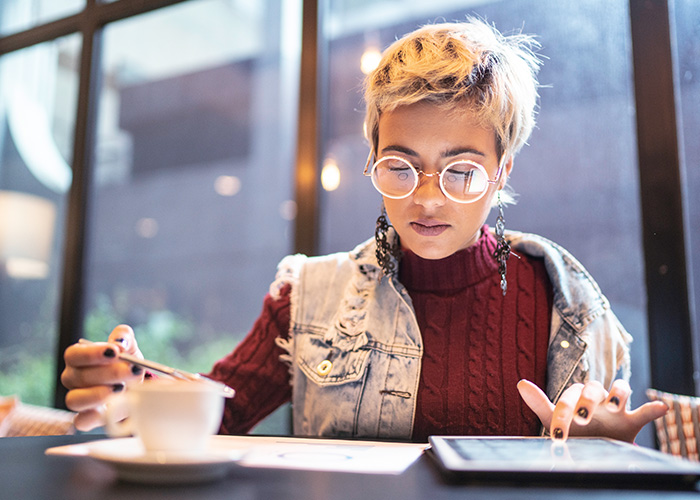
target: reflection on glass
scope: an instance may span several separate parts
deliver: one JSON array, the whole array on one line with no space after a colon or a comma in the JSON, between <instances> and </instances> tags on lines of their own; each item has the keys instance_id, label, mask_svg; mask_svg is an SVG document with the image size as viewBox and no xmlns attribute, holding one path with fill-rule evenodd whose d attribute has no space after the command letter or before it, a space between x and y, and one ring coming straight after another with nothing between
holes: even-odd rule
<instances>
[{"instance_id":1,"label":"reflection on glass","mask_svg":"<svg viewBox=\"0 0 700 500\"><path fill-rule=\"evenodd\" d=\"M214 361L228 353L253 325L281 257L291 252L292 220L287 207L292 196L300 25L300 3L287 1L227 2L209 0L183 3L109 25L104 30L102 80L96 160L90 197L86 337L103 340L117 323L128 323L135 328L140 347L146 356L192 372L208 371Z\"/></svg>"},{"instance_id":2,"label":"reflection on glass","mask_svg":"<svg viewBox=\"0 0 700 500\"><path fill-rule=\"evenodd\" d=\"M684 190L687 199L686 208L688 212L687 238L689 243L688 262L688 270L691 274L695 303L696 319L694 332L696 356L696 367L700 366L700 323L697 315L700 311L700 261L697 257L700 253L700 201L696 193L700 192L700 143L697 139L700 135L700 61L700 10L695 0L677 0L675 4L675 20L676 46L680 94L680 130L682 134L681 157L684 162L685 185Z\"/></svg>"},{"instance_id":3,"label":"reflection on glass","mask_svg":"<svg viewBox=\"0 0 700 500\"><path fill-rule=\"evenodd\" d=\"M14 279L46 279L49 274L49 264L53 241L56 210L55 203L43 197L12 190L0 190L0 261L4 262L7 276Z\"/></svg>"},{"instance_id":4,"label":"reflection on glass","mask_svg":"<svg viewBox=\"0 0 700 500\"><path fill-rule=\"evenodd\" d=\"M0 35L6 35L21 31L67 16L77 13L84 8L86 0L3 0L0 3Z\"/></svg>"},{"instance_id":5,"label":"reflection on glass","mask_svg":"<svg viewBox=\"0 0 700 500\"><path fill-rule=\"evenodd\" d=\"M71 36L3 56L0 60L0 396L16 395L25 403L49 405L53 399L55 343L58 336L57 303L64 234L63 221L67 198L72 179L70 166L78 83L76 70L80 46L78 36Z\"/></svg>"},{"instance_id":6,"label":"reflection on glass","mask_svg":"<svg viewBox=\"0 0 700 500\"><path fill-rule=\"evenodd\" d=\"M325 132L323 156L335 158L343 181L335 191L322 193L321 252L348 250L371 236L380 208L380 198L362 172L369 147L362 134L363 112L361 90L363 54L377 47L384 48L404 34L426 23L461 20L470 15L480 16L507 32L520 29L538 35L545 60L540 74L541 100L538 123L528 146L516 157L510 183L519 196L518 204L505 210L506 227L541 234L563 245L584 263L610 300L616 313L635 338L632 348L634 406L641 404L648 379L645 297L636 157L634 106L629 48L629 14L626 0L602 0L586 2L560 2L552 0L448 0L431 2L379 0L363 2L325 2L324 31L328 65L322 70L328 98L320 107L328 111L322 128ZM652 428L639 435L651 445Z\"/></svg>"}]
</instances>

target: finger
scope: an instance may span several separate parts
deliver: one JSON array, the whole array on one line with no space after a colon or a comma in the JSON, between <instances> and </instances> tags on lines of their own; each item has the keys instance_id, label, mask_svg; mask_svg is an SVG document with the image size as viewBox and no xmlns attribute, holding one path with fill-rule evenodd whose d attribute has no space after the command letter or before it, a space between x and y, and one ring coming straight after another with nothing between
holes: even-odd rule
<instances>
[{"instance_id":1,"label":"finger","mask_svg":"<svg viewBox=\"0 0 700 500\"><path fill-rule=\"evenodd\" d=\"M74 344L68 347L64 353L64 359L67 366L76 367L82 367L89 366L110 364L116 362L120 347L104 342L87 344L81 343Z\"/></svg>"},{"instance_id":2,"label":"finger","mask_svg":"<svg viewBox=\"0 0 700 500\"><path fill-rule=\"evenodd\" d=\"M106 385L112 385L133 380L139 380L143 375L143 370L126 362L120 361L105 365L88 366L77 368L68 365L61 375L61 381L64 386L70 390L75 389Z\"/></svg>"},{"instance_id":3,"label":"finger","mask_svg":"<svg viewBox=\"0 0 700 500\"><path fill-rule=\"evenodd\" d=\"M620 379L614 381L606 400L606 408L613 413L618 412L627 407L627 402L631 393L631 389L627 381Z\"/></svg>"},{"instance_id":4,"label":"finger","mask_svg":"<svg viewBox=\"0 0 700 500\"><path fill-rule=\"evenodd\" d=\"M138 354L141 358L133 330L130 326L122 324L113 329L108 338L108 342L117 344L121 346L124 352L131 354Z\"/></svg>"},{"instance_id":5,"label":"finger","mask_svg":"<svg viewBox=\"0 0 700 500\"><path fill-rule=\"evenodd\" d=\"M65 401L68 408L73 411L81 412L86 410L93 409L105 403L108 397L115 393L122 392L125 387L125 383L116 383L112 385L106 385L70 390L66 395Z\"/></svg>"},{"instance_id":6,"label":"finger","mask_svg":"<svg viewBox=\"0 0 700 500\"><path fill-rule=\"evenodd\" d=\"M103 409L101 407L94 409L88 410L78 413L74 418L73 422L76 429L80 431L88 431L104 425Z\"/></svg>"},{"instance_id":7,"label":"finger","mask_svg":"<svg viewBox=\"0 0 700 500\"><path fill-rule=\"evenodd\" d=\"M563 392L555 406L552 415L550 426L550 434L555 439L566 440L568 436L570 427L579 398L580 399L583 388L583 384L574 384Z\"/></svg>"},{"instance_id":8,"label":"finger","mask_svg":"<svg viewBox=\"0 0 700 500\"><path fill-rule=\"evenodd\" d=\"M584 385L575 409L574 420L578 425L587 425L598 407L606 398L607 392L601 383L597 381L590 381Z\"/></svg>"},{"instance_id":9,"label":"finger","mask_svg":"<svg viewBox=\"0 0 700 500\"><path fill-rule=\"evenodd\" d=\"M518 382L517 388L523 400L528 406L538 417L545 428L549 428L551 417L554 407L546 394L535 384L527 380L523 379Z\"/></svg>"},{"instance_id":10,"label":"finger","mask_svg":"<svg viewBox=\"0 0 700 500\"><path fill-rule=\"evenodd\" d=\"M630 418L632 418L636 425L640 428L652 421L664 416L669 410L668 406L663 401L652 401L644 404L630 413Z\"/></svg>"}]
</instances>

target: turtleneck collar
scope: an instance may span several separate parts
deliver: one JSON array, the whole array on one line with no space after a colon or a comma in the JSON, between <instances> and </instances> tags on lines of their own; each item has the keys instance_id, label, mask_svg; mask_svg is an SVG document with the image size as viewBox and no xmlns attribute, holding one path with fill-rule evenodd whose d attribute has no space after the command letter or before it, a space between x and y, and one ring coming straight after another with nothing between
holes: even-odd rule
<instances>
[{"instance_id":1,"label":"turtleneck collar","mask_svg":"<svg viewBox=\"0 0 700 500\"><path fill-rule=\"evenodd\" d=\"M436 260L423 259L409 250L404 250L399 269L399 280L408 290L425 291L443 291L461 289L478 283L486 279L493 278L498 274L498 266L493 256L496 246L496 238L488 231L488 226L484 225L481 229L482 233L476 243L445 258Z\"/></svg>"}]
</instances>

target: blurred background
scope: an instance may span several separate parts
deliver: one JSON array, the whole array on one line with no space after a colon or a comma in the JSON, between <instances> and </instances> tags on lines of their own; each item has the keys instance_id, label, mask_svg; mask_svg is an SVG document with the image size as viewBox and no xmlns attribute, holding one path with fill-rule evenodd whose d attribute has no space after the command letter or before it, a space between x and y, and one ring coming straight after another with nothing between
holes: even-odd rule
<instances>
[{"instance_id":1,"label":"blurred background","mask_svg":"<svg viewBox=\"0 0 700 500\"><path fill-rule=\"evenodd\" d=\"M303 4L301 0L114 0L3 0L0 4L0 395L17 395L30 404L61 406L62 394L56 383L63 345L80 336L101 340L120 322L134 326L141 348L151 358L194 371L205 371L242 339L259 313L278 261L290 252L325 253L346 250L372 236L381 201L362 171L369 147L362 135L362 80L385 46L422 24L480 16L505 32L537 34L543 59L538 126L516 161L510 184L519 195L517 205L506 208L507 227L542 234L570 250L595 277L624 325L634 335L633 358L634 405L645 401L644 389L651 386L648 315L650 306L641 199L656 186L640 183L631 14L635 0L430 0L319 0ZM668 237L686 250L684 299L692 321L700 264L693 266L700 240L700 172L700 11L696 0L668 1L678 129L677 162L657 157L659 172L675 167L682 181L680 193L668 201L683 206L685 232ZM315 161L315 188L308 195L296 189L299 151L307 146ZM299 140L300 101L312 91L316 136L308 146ZM258 432L283 434L290 431L286 408L259 425ZM317 60L311 87L300 71L309 50ZM682 332L670 328L666 335L697 339L696 325ZM316 236L309 245L299 245L298 233L305 230ZM302 44L302 33L314 32L313 45ZM647 429L639 442L653 443L652 430ZM303 15L312 2L317 16ZM306 218L303 207L311 207L314 216ZM677 360L667 359L670 371Z\"/></svg>"}]
</instances>

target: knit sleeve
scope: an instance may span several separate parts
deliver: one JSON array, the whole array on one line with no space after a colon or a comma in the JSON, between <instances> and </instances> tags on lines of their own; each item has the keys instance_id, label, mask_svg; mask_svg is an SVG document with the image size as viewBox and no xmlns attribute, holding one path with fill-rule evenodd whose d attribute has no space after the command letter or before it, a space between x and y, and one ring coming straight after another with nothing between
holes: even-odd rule
<instances>
[{"instance_id":1,"label":"knit sleeve","mask_svg":"<svg viewBox=\"0 0 700 500\"><path fill-rule=\"evenodd\" d=\"M291 285L286 285L281 289L279 294L274 297L269 294L265 297L262 312L249 333L239 345L227 356L216 363L208 376L232 387L236 392L234 397L226 401L220 434L246 434L259 422L277 408L291 399L291 391L289 369L279 358L286 353L274 343L276 338L288 339L289 334Z\"/></svg>"}]
</instances>

